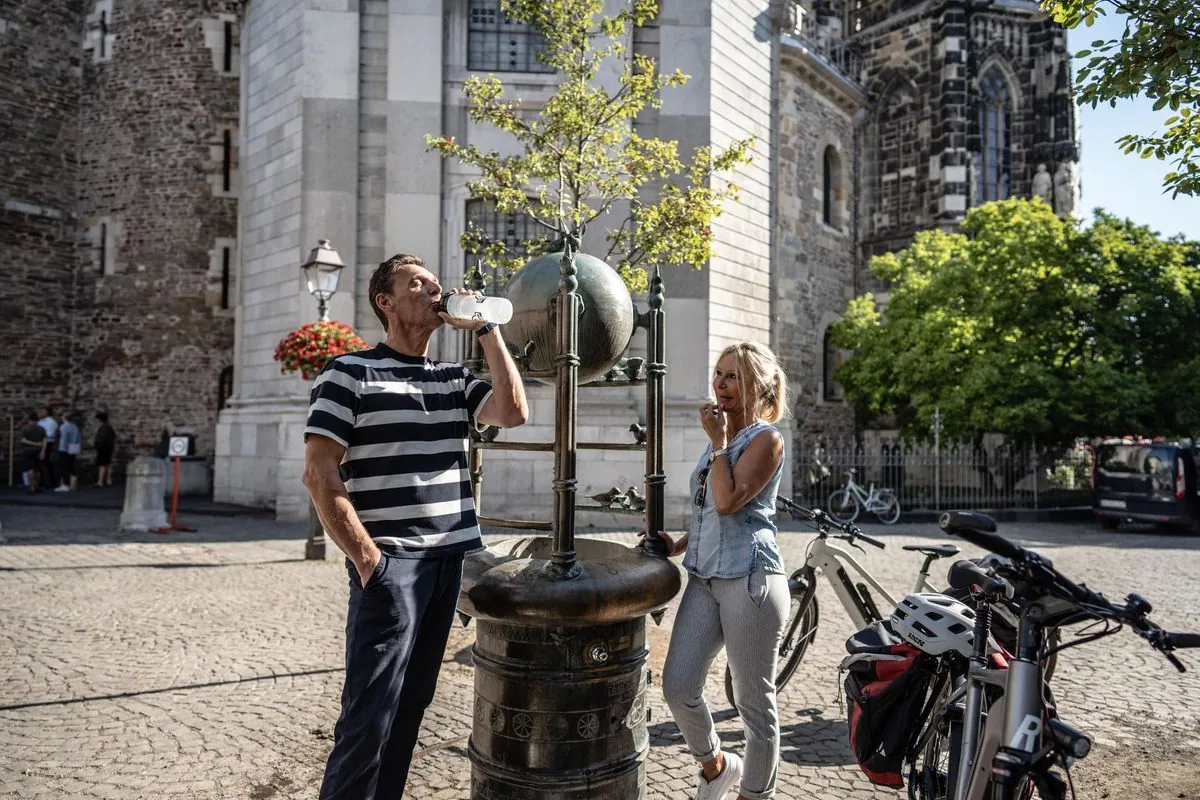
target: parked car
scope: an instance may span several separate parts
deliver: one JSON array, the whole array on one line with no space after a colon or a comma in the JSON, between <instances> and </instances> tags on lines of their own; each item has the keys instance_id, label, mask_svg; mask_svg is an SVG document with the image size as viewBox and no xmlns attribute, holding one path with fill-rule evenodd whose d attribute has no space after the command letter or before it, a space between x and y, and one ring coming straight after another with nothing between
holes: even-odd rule
<instances>
[{"instance_id":1,"label":"parked car","mask_svg":"<svg viewBox=\"0 0 1200 800\"><path fill-rule=\"evenodd\" d=\"M1105 441L1096 447L1093 478L1093 511L1104 527L1114 529L1124 520L1146 521L1185 529L1200 535L1200 487L1196 478L1200 467L1200 448L1193 444L1122 439Z\"/></svg>"}]
</instances>

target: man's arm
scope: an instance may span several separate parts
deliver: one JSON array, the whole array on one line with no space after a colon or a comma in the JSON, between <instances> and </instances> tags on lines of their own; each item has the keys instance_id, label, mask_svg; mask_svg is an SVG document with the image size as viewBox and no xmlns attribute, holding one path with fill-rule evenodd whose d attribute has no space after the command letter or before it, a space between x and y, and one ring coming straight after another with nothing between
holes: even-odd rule
<instances>
[{"instance_id":1,"label":"man's arm","mask_svg":"<svg viewBox=\"0 0 1200 800\"><path fill-rule=\"evenodd\" d=\"M479 339L489 368L493 393L484 403L475 416L479 424L510 428L524 424L528 418L527 402L523 383L513 360L503 342L498 326Z\"/></svg>"},{"instance_id":2,"label":"man's arm","mask_svg":"<svg viewBox=\"0 0 1200 800\"><path fill-rule=\"evenodd\" d=\"M382 554L362 525L338 471L346 449L342 444L326 436L311 433L306 436L305 465L302 480L309 492L323 527L338 547L354 563L359 575L361 584L365 586L381 558Z\"/></svg>"}]
</instances>

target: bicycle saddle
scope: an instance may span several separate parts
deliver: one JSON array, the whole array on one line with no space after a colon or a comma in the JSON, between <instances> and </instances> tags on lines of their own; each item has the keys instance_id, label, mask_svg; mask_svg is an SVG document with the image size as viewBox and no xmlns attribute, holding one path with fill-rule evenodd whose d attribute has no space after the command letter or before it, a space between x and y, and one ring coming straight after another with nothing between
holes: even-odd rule
<instances>
[{"instance_id":1,"label":"bicycle saddle","mask_svg":"<svg viewBox=\"0 0 1200 800\"><path fill-rule=\"evenodd\" d=\"M902 546L902 550L909 551L919 552L934 558L941 558L953 556L959 554L960 550L956 545L932 544L930 545L908 545Z\"/></svg>"}]
</instances>

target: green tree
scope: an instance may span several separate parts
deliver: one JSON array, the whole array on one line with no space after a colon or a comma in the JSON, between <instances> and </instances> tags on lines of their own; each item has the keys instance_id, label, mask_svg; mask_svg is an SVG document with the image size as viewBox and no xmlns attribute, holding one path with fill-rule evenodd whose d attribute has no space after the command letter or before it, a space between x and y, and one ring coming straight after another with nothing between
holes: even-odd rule
<instances>
[{"instance_id":1,"label":"green tree","mask_svg":"<svg viewBox=\"0 0 1200 800\"><path fill-rule=\"evenodd\" d=\"M528 110L494 75L469 77L464 86L471 121L489 124L512 137L521 152L505 155L443 136L426 136L427 146L474 169L480 176L467 185L472 197L491 201L500 213L528 215L542 225L546 232L523 244L530 254L543 253L562 223L571 229L603 226L608 249L604 259L615 266L633 292L646 289L645 263L675 263L700 268L712 257L711 224L725 201L737 199L738 187L722 175L746 160L752 141L736 141L720 152L699 147L686 163L680 155L678 142L639 136L634 123L644 109L661 107L661 90L683 85L689 78L678 70L663 75L652 58L632 52L632 31L655 17L659 8L654 0L632 0L616 13L605 14L606 0L502 0L502 10L511 18L527 23L546 40L538 59L555 70L560 80L552 95L538 110ZM511 272L523 262L504 242L491 239L482 231L470 228L462 238L463 249Z\"/></svg>"},{"instance_id":2,"label":"green tree","mask_svg":"<svg viewBox=\"0 0 1200 800\"><path fill-rule=\"evenodd\" d=\"M960 232L923 231L906 250L873 258L871 271L890 288L882 310L870 293L854 299L835 331L837 344L856 352L836 373L849 398L870 412L895 414L908 433L927 433L939 405L948 436L968 439L993 430L1021 440L1060 444L1088 435L1136 433L1190 434L1200 429L1200 361L1194 345L1200 322L1200 245L1177 238L1163 239L1149 229L1099 212L1092 227L1080 230L1061 220L1040 200L1011 199L970 209Z\"/></svg>"},{"instance_id":3,"label":"green tree","mask_svg":"<svg viewBox=\"0 0 1200 800\"><path fill-rule=\"evenodd\" d=\"M1200 2L1189 0L1042 0L1042 8L1067 27L1091 26L1100 15L1112 10L1125 16L1126 23L1121 39L1097 40L1075 56L1088 61L1077 71L1079 102L1092 105L1143 96L1153 100L1155 110L1171 109L1163 132L1149 136L1130 134L1117 139L1126 152L1173 162L1174 169L1164 176L1164 185L1176 195L1200 195Z\"/></svg>"}]
</instances>

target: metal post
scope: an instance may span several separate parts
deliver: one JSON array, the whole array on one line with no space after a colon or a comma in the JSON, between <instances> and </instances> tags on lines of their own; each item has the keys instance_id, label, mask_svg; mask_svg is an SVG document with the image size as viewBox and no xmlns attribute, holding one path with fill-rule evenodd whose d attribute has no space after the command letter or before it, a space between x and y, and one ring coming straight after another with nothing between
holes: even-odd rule
<instances>
[{"instance_id":1,"label":"metal post","mask_svg":"<svg viewBox=\"0 0 1200 800\"><path fill-rule=\"evenodd\" d=\"M1040 462L1038 455L1036 441L1036 435L1032 440L1032 445L1030 455L1030 459L1032 463L1034 503L1034 509L1039 509L1039 498Z\"/></svg>"},{"instance_id":2,"label":"metal post","mask_svg":"<svg viewBox=\"0 0 1200 800\"><path fill-rule=\"evenodd\" d=\"M664 405L666 364L665 359L665 333L664 286L660 268L656 266L651 280L649 298L648 352L646 390L647 415L646 468L645 479L647 543L662 543L655 534L665 529L665 486L663 428L665 413Z\"/></svg>"},{"instance_id":3,"label":"metal post","mask_svg":"<svg viewBox=\"0 0 1200 800\"><path fill-rule=\"evenodd\" d=\"M579 574L574 540L576 487L576 449L578 370L580 363L577 338L580 301L575 256L580 242L576 233L569 233L564 236L565 244L560 263L559 291L555 300L558 346L556 384L556 419L554 499L554 532L550 571L556 578L571 578Z\"/></svg>"},{"instance_id":4,"label":"metal post","mask_svg":"<svg viewBox=\"0 0 1200 800\"><path fill-rule=\"evenodd\" d=\"M935 440L934 445L935 471L935 487L934 502L935 510L940 510L941 506L940 499L940 468L941 464L940 451L940 433L942 426L942 418L940 412L940 406L935 406L935 411L933 419L933 429Z\"/></svg>"}]
</instances>

